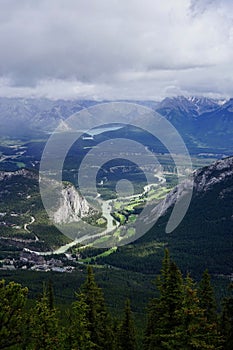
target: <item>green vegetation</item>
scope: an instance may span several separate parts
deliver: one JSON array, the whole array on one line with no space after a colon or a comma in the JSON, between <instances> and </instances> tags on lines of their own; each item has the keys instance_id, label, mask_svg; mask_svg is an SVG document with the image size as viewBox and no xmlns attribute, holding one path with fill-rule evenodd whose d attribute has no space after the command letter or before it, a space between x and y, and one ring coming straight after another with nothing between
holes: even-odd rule
<instances>
[{"instance_id":1,"label":"green vegetation","mask_svg":"<svg viewBox=\"0 0 233 350\"><path fill-rule=\"evenodd\" d=\"M118 212L116 212L112 214L115 220L119 222L120 222L121 226L122 225L126 222L126 219L124 215Z\"/></svg>"},{"instance_id":2,"label":"green vegetation","mask_svg":"<svg viewBox=\"0 0 233 350\"><path fill-rule=\"evenodd\" d=\"M180 225L170 234L166 233L166 226L171 214L171 208L167 211L145 235L134 242L125 246L119 247L116 252L107 257L99 259L97 263L108 264L118 268L146 273L158 273L159 262L162 257L159 245L164 245L168 247L172 255L179 265L182 272L190 271L195 278L199 279L203 271L208 268L211 274L216 276L221 275L229 276L232 272L232 239L233 235L232 226L232 208L233 198L232 175L224 177L217 185L209 186L207 191L194 192L193 197L188 210ZM207 176L215 176L220 174L212 174Z\"/></svg>"},{"instance_id":3,"label":"green vegetation","mask_svg":"<svg viewBox=\"0 0 233 350\"><path fill-rule=\"evenodd\" d=\"M133 316L130 305L130 301L128 298L125 303L124 316L124 317L122 321L119 326L119 332L118 339L117 343L119 350L125 350L123 349L132 350L136 350L136 341L135 326Z\"/></svg>"},{"instance_id":4,"label":"green vegetation","mask_svg":"<svg viewBox=\"0 0 233 350\"><path fill-rule=\"evenodd\" d=\"M184 280L180 271L174 262L170 260L168 251L166 250L161 273L157 280L157 286L160 294L158 298L154 298L150 304L148 320L145 341L145 349L219 349L223 349L221 345L222 337L218 329L217 322L208 316L208 311L213 305L213 301L204 297L205 288L203 289L205 282L201 281L200 289L203 293L198 294L195 284L189 274ZM209 293L212 289L208 283ZM216 308L215 310L215 315L217 319Z\"/></svg>"},{"instance_id":5,"label":"green vegetation","mask_svg":"<svg viewBox=\"0 0 233 350\"><path fill-rule=\"evenodd\" d=\"M151 201L155 204L164 199L167 193L171 191L171 183L168 188L162 185L157 187L157 185L151 187L151 189L147 192L134 197L135 198L127 199L121 198L123 199L113 201L113 211L112 215L116 221L123 225L127 222L128 223L133 223L137 220L137 216L139 215L146 203ZM117 233L114 233L114 237L118 235Z\"/></svg>"},{"instance_id":6,"label":"green vegetation","mask_svg":"<svg viewBox=\"0 0 233 350\"><path fill-rule=\"evenodd\" d=\"M155 189L151 189L148 193L147 195L147 199L148 201L155 200L162 200L167 194L167 193L171 191L171 187L167 188L167 187L162 186L160 187Z\"/></svg>"},{"instance_id":7,"label":"green vegetation","mask_svg":"<svg viewBox=\"0 0 233 350\"><path fill-rule=\"evenodd\" d=\"M25 167L25 163L21 162L16 162L16 163L19 169L20 168L24 168Z\"/></svg>"},{"instance_id":8,"label":"green vegetation","mask_svg":"<svg viewBox=\"0 0 233 350\"><path fill-rule=\"evenodd\" d=\"M92 267L88 267L86 280L76 293L76 297L71 304L67 304L61 313L54 302L54 294L51 282L44 285L42 294L35 300L29 300L30 290L14 282L0 281L0 348L12 350L42 349L49 350L81 349L120 350L127 349L131 350L176 349L201 349L212 349L227 350L232 349L233 334L232 311L233 300L232 287L228 296L224 298L222 310L217 313L215 299L208 272L205 271L200 282L196 284L189 274L184 278L178 267L170 258L168 250L165 250L165 255L160 273L157 277L157 289L149 302L147 298L147 322L145 327L138 324L137 315L131 308L130 298L126 298L123 314L113 316L108 309L103 292L96 282Z\"/></svg>"},{"instance_id":9,"label":"green vegetation","mask_svg":"<svg viewBox=\"0 0 233 350\"><path fill-rule=\"evenodd\" d=\"M98 252L102 249L97 249L88 247L89 248L83 249L85 250L80 250L80 254L82 258L80 261L87 263L93 263L97 260L96 259L103 257L106 257L116 251L117 247L115 247L108 249L103 249L104 250L102 253ZM84 258L82 257L86 255L88 255L88 257ZM96 256L96 252L97 250L98 254ZM88 252L85 251L87 250Z\"/></svg>"},{"instance_id":10,"label":"green vegetation","mask_svg":"<svg viewBox=\"0 0 233 350\"><path fill-rule=\"evenodd\" d=\"M21 285L13 282L6 284L4 280L1 280L0 283L0 349L10 348L17 345L20 337L22 341L22 330L24 323L23 309L26 302L26 296L28 292L28 288L22 288Z\"/></svg>"},{"instance_id":11,"label":"green vegetation","mask_svg":"<svg viewBox=\"0 0 233 350\"><path fill-rule=\"evenodd\" d=\"M232 349L232 333L233 313L232 288L228 293L224 287L232 270L232 178L208 192L194 197L188 213L178 228L171 234L164 234L169 212L143 237L127 246L110 249L81 248L71 252L80 253L80 264L72 274L44 273L29 271L1 271L1 275L6 281L15 280L30 288L26 299L27 290L22 287L12 287L12 295L16 297L15 289L19 295L24 295L22 304L18 299L13 310L6 301L10 294L4 292L9 284L2 283L0 295L8 309L6 310L0 300L0 317L8 310L15 315L19 327L15 326L14 331L5 326L0 333L1 338L14 340L9 344L0 343L0 348L18 349L34 349L73 348L87 349L96 348L96 342L108 349L109 344L100 343L103 339L100 331L94 338L90 331L91 323L87 316L89 308L85 292L80 287L84 279L84 263L92 263L96 268L96 278L104 293L104 300L94 287L103 308L105 317L109 317L110 330L101 325L115 348L120 350L126 343L128 348L149 349ZM54 226L50 225L39 196L37 176L31 178L17 177L4 184L4 194L0 200L0 212L7 213L1 219L8 224L1 226L1 236L30 240L34 240L28 247L37 250L46 250L70 242ZM177 182L174 166L165 154L160 156L164 165L167 187L151 188L144 198L140 195L129 201L121 199L114 201L114 209L120 223L132 223L124 231L120 225L111 236L102 237L98 239L99 244L112 240L123 240L125 236L134 235L133 224L143 206L145 199L153 201L152 205L162 199ZM18 256L25 244L15 244L3 238L0 242L0 258L4 258ZM167 245L181 270L167 257L166 269L162 270L157 290L150 282L153 276L159 273L163 250ZM221 313L216 313L216 304L208 272L204 272L201 282L197 285L189 276L183 277L188 270L198 281L205 267L209 269L213 278L217 299L223 299ZM10 159L1 164L9 166L8 170L35 160L31 146L31 151L25 155L23 159ZM49 278L53 279L55 294L55 302L59 310L52 306L48 286L44 289L42 295L38 296L42 281L47 285ZM102 217L94 217L89 219L101 227L106 226ZM148 308L148 324L145 328L145 306L152 296L152 301ZM194 166L205 165L210 159L195 159ZM35 222L27 226L29 233L24 228L24 223L30 223L32 214L36 218ZM97 305L92 305L92 310L102 319ZM68 172L64 171L64 177L69 181L73 180ZM105 191L110 195L114 181ZM74 302L74 290L78 290L77 299ZM104 304L106 299L112 318ZM129 298L131 303L127 302L123 311L124 301ZM146 335L143 341L142 333L146 328ZM20 320L23 311L24 326ZM71 158L69 165L73 168L74 164ZM1 318L0 327L6 322ZM35 145L37 150L43 145ZM39 238L40 242L35 241L35 236ZM167 281L167 287L165 282L160 284L163 279ZM88 302L93 295L89 294Z\"/></svg>"}]
</instances>

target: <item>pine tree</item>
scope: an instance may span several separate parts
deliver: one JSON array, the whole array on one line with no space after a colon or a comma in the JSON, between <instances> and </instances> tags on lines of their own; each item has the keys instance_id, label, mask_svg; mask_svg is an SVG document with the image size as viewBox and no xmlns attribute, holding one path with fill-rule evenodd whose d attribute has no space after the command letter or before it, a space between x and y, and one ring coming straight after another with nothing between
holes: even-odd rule
<instances>
[{"instance_id":1,"label":"pine tree","mask_svg":"<svg viewBox=\"0 0 233 350\"><path fill-rule=\"evenodd\" d=\"M202 278L199 284L198 293L198 295L200 303L200 307L204 310L204 314L208 322L215 322L215 324L217 319L216 314L216 302L213 289L211 285L210 278L210 274L209 276L208 270L205 270L203 274Z\"/></svg>"},{"instance_id":2,"label":"pine tree","mask_svg":"<svg viewBox=\"0 0 233 350\"><path fill-rule=\"evenodd\" d=\"M177 316L177 310L179 310L182 304L183 290L183 282L182 275L175 263L171 261L168 250L165 250L165 256L162 265L161 273L157 280L157 286L160 293L159 298L155 298L150 302L148 319L146 333L145 332L144 349L164 349L163 343L174 328L179 324L179 320Z\"/></svg>"},{"instance_id":3,"label":"pine tree","mask_svg":"<svg viewBox=\"0 0 233 350\"><path fill-rule=\"evenodd\" d=\"M205 310L201 308L200 302L197 293L197 289L195 288L195 284L189 274L185 280L184 287L183 299L181 308L177 312L177 316L179 320L179 324L175 327L169 335L165 343L164 341L165 349L184 349L191 350L198 349L202 350L207 349L221 349L220 341L220 337L218 333L215 325L208 321L205 315Z\"/></svg>"},{"instance_id":4,"label":"pine tree","mask_svg":"<svg viewBox=\"0 0 233 350\"><path fill-rule=\"evenodd\" d=\"M127 299L125 304L124 315L123 321L121 323L119 329L119 334L118 338L119 350L123 350L125 349L130 350L134 350L136 349L136 345L135 328L132 314L130 306L130 301L131 300Z\"/></svg>"},{"instance_id":5,"label":"pine tree","mask_svg":"<svg viewBox=\"0 0 233 350\"><path fill-rule=\"evenodd\" d=\"M67 332L65 338L65 349L69 350L70 349L87 350L96 349L96 346L91 340L90 324L88 318L88 314L89 308L85 301L85 297L83 293L78 293L78 300L73 303L72 308L72 312L69 316L70 326Z\"/></svg>"},{"instance_id":6,"label":"pine tree","mask_svg":"<svg viewBox=\"0 0 233 350\"><path fill-rule=\"evenodd\" d=\"M31 339L31 317L30 313L26 312L25 313L23 317L24 321L22 328L22 341L21 348L22 350L26 350L30 349Z\"/></svg>"},{"instance_id":7,"label":"pine tree","mask_svg":"<svg viewBox=\"0 0 233 350\"><path fill-rule=\"evenodd\" d=\"M183 349L188 350L201 349L221 349L221 344L220 337L217 330L216 324L213 320L215 316L214 301L213 292L210 283L209 277L207 272L204 274L199 291L202 297L202 301L199 301L198 292L193 281L189 275L183 280L182 275L175 263L170 260L169 252L165 250L165 255L160 275L157 281L157 285L159 292L159 297L152 300L149 306L149 313L144 345L144 350L163 349Z\"/></svg>"},{"instance_id":8,"label":"pine tree","mask_svg":"<svg viewBox=\"0 0 233 350\"><path fill-rule=\"evenodd\" d=\"M49 298L47 291L44 289L42 297L36 301L35 307L31 311L31 345L34 350L41 350L39 349L48 350L57 350L63 349L63 336L61 327L59 327L59 323L57 311L55 308L51 309Z\"/></svg>"},{"instance_id":9,"label":"pine tree","mask_svg":"<svg viewBox=\"0 0 233 350\"><path fill-rule=\"evenodd\" d=\"M223 337L223 349L226 350L232 350L233 348L233 294L230 296L224 299L223 304L223 308L220 321L220 330ZM230 288L231 292L233 293L233 283L231 283Z\"/></svg>"},{"instance_id":10,"label":"pine tree","mask_svg":"<svg viewBox=\"0 0 233 350\"><path fill-rule=\"evenodd\" d=\"M92 344L95 344L98 349L111 350L113 349L113 339L112 324L111 319L106 307L103 294L101 288L98 287L95 281L94 274L92 268L88 265L87 279L81 289L81 293L77 294L78 300L83 302L83 306L86 305L86 322L88 331L90 334L90 340Z\"/></svg>"},{"instance_id":11,"label":"pine tree","mask_svg":"<svg viewBox=\"0 0 233 350\"><path fill-rule=\"evenodd\" d=\"M28 289L23 287L19 284L14 282L10 282L6 285L4 280L1 280L0 283L0 348L3 349L22 342L23 334L23 329L22 331L23 323L23 310L26 300Z\"/></svg>"}]
</instances>

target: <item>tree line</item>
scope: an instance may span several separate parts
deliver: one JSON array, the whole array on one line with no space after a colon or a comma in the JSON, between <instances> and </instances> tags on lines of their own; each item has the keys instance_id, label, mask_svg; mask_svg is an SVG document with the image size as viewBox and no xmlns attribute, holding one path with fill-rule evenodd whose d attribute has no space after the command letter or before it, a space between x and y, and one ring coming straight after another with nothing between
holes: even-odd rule
<instances>
[{"instance_id":1,"label":"tree line","mask_svg":"<svg viewBox=\"0 0 233 350\"><path fill-rule=\"evenodd\" d=\"M122 319L113 318L107 308L102 290L96 283L92 268L88 265L87 272L87 277L85 282L76 294L76 299L67 312L66 317L68 321L63 325L61 321L61 315L54 303L53 289L51 283L44 287L43 292L30 308L24 307L27 301L28 289L15 282L10 282L6 284L4 280L0 280L0 349L47 350L132 350L140 349L137 343L137 329L134 322L134 318L130 305L130 300L126 300ZM183 277L180 270L170 257L166 249L161 271L157 278L156 283L159 294L148 302L147 315L147 322L144 332L143 344L139 346L145 350L168 349L200 350L209 349L229 350L233 348L233 284L230 285L231 294L223 300L221 312L217 312L216 302L208 271L205 271L199 284L195 283L190 275Z\"/></svg>"}]
</instances>

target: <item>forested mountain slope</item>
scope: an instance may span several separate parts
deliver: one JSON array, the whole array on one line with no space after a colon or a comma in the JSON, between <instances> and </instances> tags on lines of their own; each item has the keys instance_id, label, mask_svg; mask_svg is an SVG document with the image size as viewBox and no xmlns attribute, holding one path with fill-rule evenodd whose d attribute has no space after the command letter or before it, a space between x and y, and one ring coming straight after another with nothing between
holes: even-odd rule
<instances>
[{"instance_id":1,"label":"forested mountain slope","mask_svg":"<svg viewBox=\"0 0 233 350\"><path fill-rule=\"evenodd\" d=\"M127 246L119 247L115 253L100 260L103 262L129 270L142 271L145 273L157 273L160 259L163 253L163 247L167 246L176 260L184 271L189 271L195 275L199 275L203 269L208 268L212 274L223 274L228 275L232 274L233 228L233 157L229 157L218 161L211 165L196 171L194 175L194 189L192 201L187 213L180 225L171 234L165 233L166 226L174 201L170 200L171 205L164 214L157 222L153 228L137 241Z\"/></svg>"}]
</instances>

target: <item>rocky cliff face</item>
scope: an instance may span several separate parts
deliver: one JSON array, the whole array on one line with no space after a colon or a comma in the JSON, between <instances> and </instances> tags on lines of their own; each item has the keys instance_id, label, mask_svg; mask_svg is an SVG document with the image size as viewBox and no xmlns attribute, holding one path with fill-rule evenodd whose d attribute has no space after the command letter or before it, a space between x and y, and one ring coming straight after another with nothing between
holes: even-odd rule
<instances>
[{"instance_id":1,"label":"rocky cliff face","mask_svg":"<svg viewBox=\"0 0 233 350\"><path fill-rule=\"evenodd\" d=\"M203 197L208 192L214 191L217 197L222 198L226 192L233 191L233 157L229 157L217 161L209 166L196 170L193 175L193 198ZM168 210L173 208L173 207L177 201L181 201L192 188L192 184L191 180L187 179L184 182L174 188L159 205L151 208L151 212L149 217L143 217L143 222L148 223L156 217L163 216Z\"/></svg>"},{"instance_id":2,"label":"rocky cliff face","mask_svg":"<svg viewBox=\"0 0 233 350\"><path fill-rule=\"evenodd\" d=\"M54 222L58 224L62 224L66 223L77 222L84 218L95 214L96 210L90 206L86 199L82 197L80 193L75 189L73 185L67 185L62 191L61 195L59 208L57 210L54 214Z\"/></svg>"},{"instance_id":3,"label":"rocky cliff face","mask_svg":"<svg viewBox=\"0 0 233 350\"><path fill-rule=\"evenodd\" d=\"M211 189L216 185L220 183L224 183L226 181L233 178L233 157L229 157L224 159L223 159L216 162L211 165L198 170L194 173L194 189L195 193L206 192Z\"/></svg>"},{"instance_id":4,"label":"rocky cliff face","mask_svg":"<svg viewBox=\"0 0 233 350\"><path fill-rule=\"evenodd\" d=\"M66 223L77 222L86 217L91 216L97 213L96 209L90 206L86 199L78 192L72 184L67 184L63 189L61 195L59 195L60 199L56 210L53 214L53 219L56 224L62 224ZM32 191L36 191L39 196L39 188L38 183L39 177L38 173L30 170L25 169L21 169L17 171L11 172L0 171L0 198L7 200L7 195L11 195L13 193L21 198L26 198Z\"/></svg>"}]
</instances>

